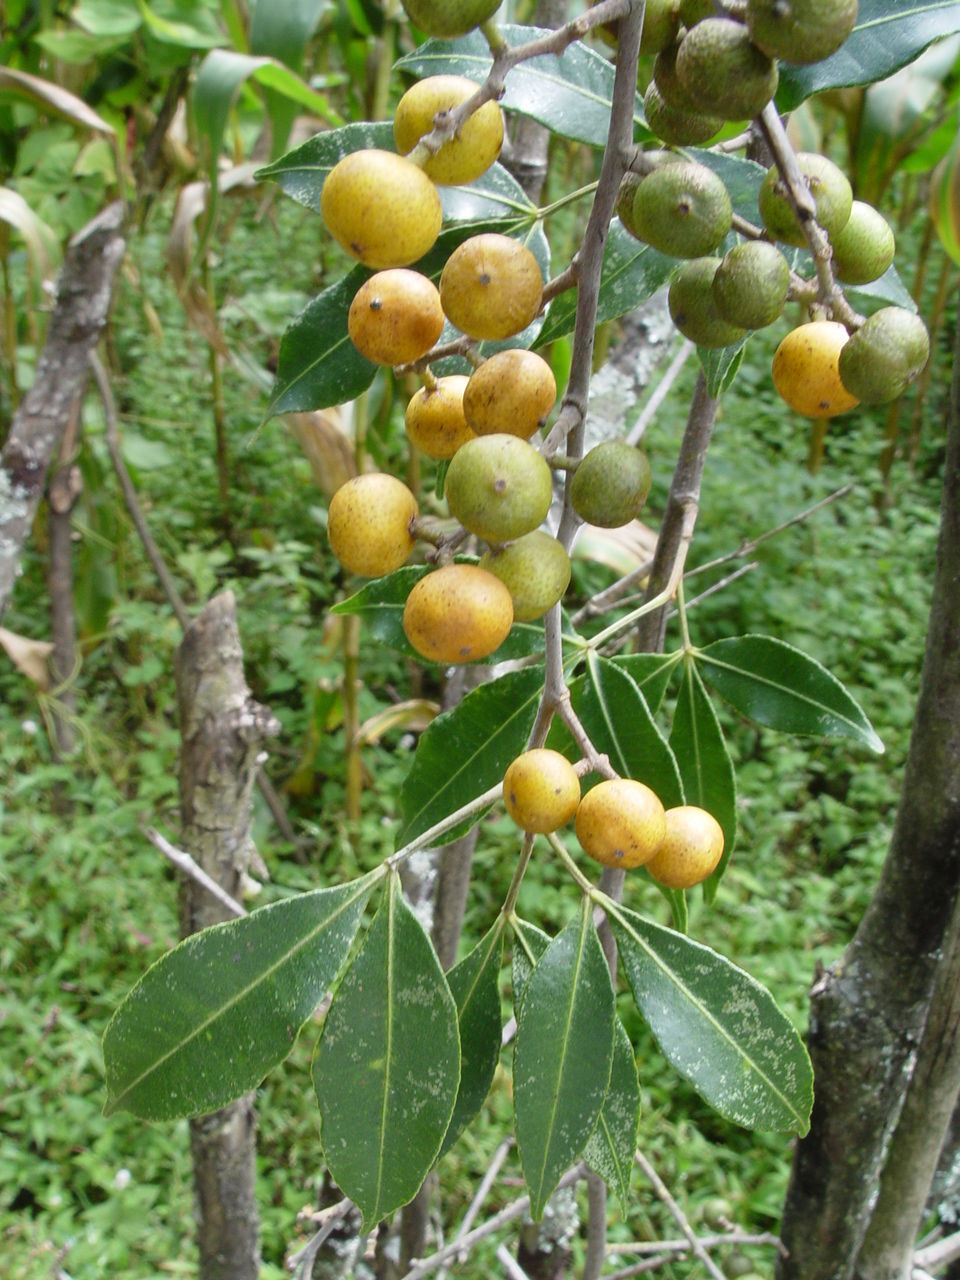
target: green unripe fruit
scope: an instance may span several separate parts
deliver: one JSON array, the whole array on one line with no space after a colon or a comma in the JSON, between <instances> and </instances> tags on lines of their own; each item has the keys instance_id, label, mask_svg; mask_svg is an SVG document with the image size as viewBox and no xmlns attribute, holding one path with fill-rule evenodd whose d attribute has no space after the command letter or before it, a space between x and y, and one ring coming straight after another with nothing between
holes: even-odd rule
<instances>
[{"instance_id":1,"label":"green unripe fruit","mask_svg":"<svg viewBox=\"0 0 960 1280\"><path fill-rule=\"evenodd\" d=\"M853 198L850 183L836 164L820 154L800 152L795 156L801 172L806 180L816 206L816 218L832 241L844 228L850 216ZM773 237L782 242L800 247L807 244L801 225L788 198L786 186L774 165L768 171L759 191L759 208L764 225Z\"/></svg>"},{"instance_id":2,"label":"green unripe fruit","mask_svg":"<svg viewBox=\"0 0 960 1280\"><path fill-rule=\"evenodd\" d=\"M695 110L694 105L680 81L676 67L676 60L679 50L679 43L673 43L661 51L655 59L653 69L653 79L662 98L668 105L689 112Z\"/></svg>"},{"instance_id":3,"label":"green unripe fruit","mask_svg":"<svg viewBox=\"0 0 960 1280\"><path fill-rule=\"evenodd\" d=\"M701 21L684 35L677 57L677 74L696 107L727 120L750 119L758 114L777 90L778 72L775 63L753 44L745 27L729 19L712 17Z\"/></svg>"},{"instance_id":4,"label":"green unripe fruit","mask_svg":"<svg viewBox=\"0 0 960 1280\"><path fill-rule=\"evenodd\" d=\"M481 558L480 565L501 580L510 592L516 621L526 622L538 619L562 597L569 583L571 572L569 556L561 543L542 530L534 530L506 546L489 551Z\"/></svg>"},{"instance_id":5,"label":"green unripe fruit","mask_svg":"<svg viewBox=\"0 0 960 1280\"><path fill-rule=\"evenodd\" d=\"M656 54L676 39L680 24L680 18L678 0L647 0L640 43L640 54L645 55Z\"/></svg>"},{"instance_id":6,"label":"green unripe fruit","mask_svg":"<svg viewBox=\"0 0 960 1280\"><path fill-rule=\"evenodd\" d=\"M848 37L856 21L858 6L857 0L747 0L746 20L752 41L770 56L795 64L807 64L825 59L838 49Z\"/></svg>"},{"instance_id":7,"label":"green unripe fruit","mask_svg":"<svg viewBox=\"0 0 960 1280\"><path fill-rule=\"evenodd\" d=\"M634 233L660 251L676 257L693 258L708 253L720 243L731 227L732 208L729 196L721 179L705 166L693 163L684 162L664 166L647 175L635 192L632 219Z\"/></svg>"},{"instance_id":8,"label":"green unripe fruit","mask_svg":"<svg viewBox=\"0 0 960 1280\"><path fill-rule=\"evenodd\" d=\"M721 259L705 256L683 264L671 283L668 293L668 307L674 323L682 334L698 345L707 348L717 348L733 345L745 336L746 329L728 323L719 314L713 299L712 284Z\"/></svg>"},{"instance_id":9,"label":"green unripe fruit","mask_svg":"<svg viewBox=\"0 0 960 1280\"><path fill-rule=\"evenodd\" d=\"M544 459L534 448L516 436L505 434L495 434L478 437L464 444L452 459L446 476L445 494L451 514L469 531L488 541L497 543L511 541L537 528L549 510L553 492L551 471Z\"/></svg>"},{"instance_id":10,"label":"green unripe fruit","mask_svg":"<svg viewBox=\"0 0 960 1280\"><path fill-rule=\"evenodd\" d=\"M672 106L664 100L655 82L651 80L644 97L644 113L649 127L654 134L663 141L675 145L697 145L708 140L719 130L723 122L719 117L703 113L694 108L684 109Z\"/></svg>"},{"instance_id":11,"label":"green unripe fruit","mask_svg":"<svg viewBox=\"0 0 960 1280\"><path fill-rule=\"evenodd\" d=\"M734 247L724 256L713 279L712 292L718 314L727 322L749 329L757 329L770 324L782 313L789 289L790 273L786 259L775 246L763 241L748 241Z\"/></svg>"},{"instance_id":12,"label":"green unripe fruit","mask_svg":"<svg viewBox=\"0 0 960 1280\"><path fill-rule=\"evenodd\" d=\"M899 307L886 307L876 312L853 334L840 352L839 361L840 378L847 391L866 404L884 404L898 398L916 378L925 365L929 356L929 335L923 322L918 315Z\"/></svg>"},{"instance_id":13,"label":"green unripe fruit","mask_svg":"<svg viewBox=\"0 0 960 1280\"><path fill-rule=\"evenodd\" d=\"M714 18L716 14L716 7L712 0L680 0L680 18L683 25L689 29L707 18Z\"/></svg>"},{"instance_id":14,"label":"green unripe fruit","mask_svg":"<svg viewBox=\"0 0 960 1280\"><path fill-rule=\"evenodd\" d=\"M453 37L466 34L492 16L500 6L501 0L402 0L403 6L410 20L426 34L441 37Z\"/></svg>"},{"instance_id":15,"label":"green unripe fruit","mask_svg":"<svg viewBox=\"0 0 960 1280\"><path fill-rule=\"evenodd\" d=\"M892 264L895 251L894 233L882 215L868 203L854 200L852 205L849 219L843 228L832 241L834 273L839 280L848 284L863 284L878 279Z\"/></svg>"},{"instance_id":16,"label":"green unripe fruit","mask_svg":"<svg viewBox=\"0 0 960 1280\"><path fill-rule=\"evenodd\" d=\"M570 499L575 512L588 524L606 528L620 527L637 517L651 488L651 471L648 459L642 451L622 441L611 441L599 445L590 450L580 463L570 483Z\"/></svg>"}]
</instances>

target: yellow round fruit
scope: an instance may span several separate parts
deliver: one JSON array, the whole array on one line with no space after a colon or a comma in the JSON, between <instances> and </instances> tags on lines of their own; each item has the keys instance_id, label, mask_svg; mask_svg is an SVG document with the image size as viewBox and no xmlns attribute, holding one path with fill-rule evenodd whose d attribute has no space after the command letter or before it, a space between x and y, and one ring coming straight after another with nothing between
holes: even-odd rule
<instances>
[{"instance_id":1,"label":"yellow round fruit","mask_svg":"<svg viewBox=\"0 0 960 1280\"><path fill-rule=\"evenodd\" d=\"M544 426L556 399L556 382L552 369L542 357L527 349L512 349L497 353L483 362L470 377L464 396L464 411L471 428L479 435L506 433L528 440L540 428Z\"/></svg>"},{"instance_id":2,"label":"yellow round fruit","mask_svg":"<svg viewBox=\"0 0 960 1280\"><path fill-rule=\"evenodd\" d=\"M327 529L331 549L341 565L349 571L367 577L375 577L392 572L405 562L413 548L415 540L410 529L411 522L419 515L417 502L411 491L400 481L387 473L366 473L349 480L336 491L329 505Z\"/></svg>"},{"instance_id":3,"label":"yellow round fruit","mask_svg":"<svg viewBox=\"0 0 960 1280\"><path fill-rule=\"evenodd\" d=\"M846 390L840 378L838 364L840 352L848 340L847 329L838 322L820 320L802 324L787 334L780 344L773 359L772 378L777 391L789 406L805 416L819 419L832 417L852 409L860 402Z\"/></svg>"},{"instance_id":4,"label":"yellow round fruit","mask_svg":"<svg viewBox=\"0 0 960 1280\"><path fill-rule=\"evenodd\" d=\"M511 818L523 830L530 833L546 833L554 831L565 825L576 813L580 800L580 781L571 763L561 753L545 748L529 750L515 759L507 769L503 784L504 803Z\"/></svg>"},{"instance_id":5,"label":"yellow round fruit","mask_svg":"<svg viewBox=\"0 0 960 1280\"><path fill-rule=\"evenodd\" d=\"M717 820L707 811L696 806L684 805L667 810L665 814L665 835L662 843L652 859L647 864L647 870L658 883L673 889L688 889L705 880L719 864L724 848L723 832Z\"/></svg>"},{"instance_id":6,"label":"yellow round fruit","mask_svg":"<svg viewBox=\"0 0 960 1280\"><path fill-rule=\"evenodd\" d=\"M451 254L441 274L440 293L444 313L455 327L474 339L504 339L521 332L536 316L541 306L543 281L538 263L532 252L519 241L497 233L484 233L467 239Z\"/></svg>"},{"instance_id":7,"label":"yellow round fruit","mask_svg":"<svg viewBox=\"0 0 960 1280\"><path fill-rule=\"evenodd\" d=\"M467 375L450 375L438 379L433 387L424 387L418 390L408 403L405 419L406 431L411 442L429 457L439 460L451 459L462 445L476 438L464 415L464 393L468 380Z\"/></svg>"},{"instance_id":8,"label":"yellow round fruit","mask_svg":"<svg viewBox=\"0 0 960 1280\"><path fill-rule=\"evenodd\" d=\"M321 194L321 212L328 230L348 253L366 265L377 269L405 266L421 258L435 243L441 227L442 211L439 196L433 183L419 167L403 157L382 150L368 149L351 153L341 159L326 177Z\"/></svg>"},{"instance_id":9,"label":"yellow round fruit","mask_svg":"<svg viewBox=\"0 0 960 1280\"><path fill-rule=\"evenodd\" d=\"M354 297L348 313L348 331L353 344L368 359L378 364L399 365L417 360L428 352L439 337L445 323L437 287L426 276L406 268L395 268L377 273L363 284Z\"/></svg>"},{"instance_id":10,"label":"yellow round fruit","mask_svg":"<svg viewBox=\"0 0 960 1280\"><path fill-rule=\"evenodd\" d=\"M440 663L459 664L484 658L496 650L509 633L513 620L513 607L509 591L495 576L474 565L451 564L431 572L417 582L407 599L403 615L403 627L409 642L421 656Z\"/></svg>"},{"instance_id":11,"label":"yellow round fruit","mask_svg":"<svg viewBox=\"0 0 960 1280\"><path fill-rule=\"evenodd\" d=\"M576 813L575 826L577 836L586 853L604 866L629 869L644 865L654 856L665 835L664 807L654 792L642 783L628 778L602 781L584 796Z\"/></svg>"},{"instance_id":12,"label":"yellow round fruit","mask_svg":"<svg viewBox=\"0 0 960 1280\"><path fill-rule=\"evenodd\" d=\"M435 182L442 185L468 184L486 172L499 156L504 136L503 116L497 101L489 101L467 118L456 135L443 144L422 166L424 172ZM421 138L432 131L436 114L456 108L473 96L479 86L465 77L442 75L425 78L413 85L400 99L393 123L394 138L399 152L404 156L412 151Z\"/></svg>"}]
</instances>

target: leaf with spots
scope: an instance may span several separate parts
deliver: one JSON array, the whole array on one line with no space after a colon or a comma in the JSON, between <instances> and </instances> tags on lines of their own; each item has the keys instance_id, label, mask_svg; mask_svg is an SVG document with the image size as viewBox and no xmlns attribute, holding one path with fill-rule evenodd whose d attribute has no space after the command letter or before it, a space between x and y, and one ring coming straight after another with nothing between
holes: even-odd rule
<instances>
[{"instance_id":1,"label":"leaf with spots","mask_svg":"<svg viewBox=\"0 0 960 1280\"><path fill-rule=\"evenodd\" d=\"M511 921L515 937L512 962L512 979L514 1014L518 1016L527 984L537 963L550 944L551 940L550 936L538 927L514 915Z\"/></svg>"},{"instance_id":2,"label":"leaf with spots","mask_svg":"<svg viewBox=\"0 0 960 1280\"><path fill-rule=\"evenodd\" d=\"M629 1192L640 1113L640 1091L633 1049L622 1023L618 1018L615 1024L614 1050L610 1082L597 1125L584 1150L583 1157L587 1165L616 1191L624 1219L629 1211Z\"/></svg>"}]
</instances>

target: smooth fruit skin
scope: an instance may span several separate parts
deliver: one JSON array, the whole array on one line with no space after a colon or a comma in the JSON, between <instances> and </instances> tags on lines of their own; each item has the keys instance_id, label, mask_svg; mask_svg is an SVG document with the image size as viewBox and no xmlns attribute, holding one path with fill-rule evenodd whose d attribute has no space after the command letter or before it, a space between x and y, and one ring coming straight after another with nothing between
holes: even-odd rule
<instances>
[{"instance_id":1,"label":"smooth fruit skin","mask_svg":"<svg viewBox=\"0 0 960 1280\"><path fill-rule=\"evenodd\" d=\"M483 362L470 377L464 396L464 412L471 429L479 435L506 433L527 440L540 428L544 426L556 399L556 381L552 369L542 357L527 349L511 349L494 354Z\"/></svg>"},{"instance_id":2,"label":"smooth fruit skin","mask_svg":"<svg viewBox=\"0 0 960 1280\"><path fill-rule=\"evenodd\" d=\"M843 171L826 157L816 153L800 152L796 157L801 172L806 179L815 202L817 219L831 240L841 232L849 219L852 206L852 189ZM807 242L798 218L788 200L785 184L781 180L774 165L768 171L759 191L759 209L764 225L773 237L782 242L804 248Z\"/></svg>"},{"instance_id":3,"label":"smooth fruit skin","mask_svg":"<svg viewBox=\"0 0 960 1280\"><path fill-rule=\"evenodd\" d=\"M621 527L636 518L643 506L651 486L651 468L645 453L622 441L611 441L595 446L583 458L570 483L570 499L574 510L585 523L604 528Z\"/></svg>"},{"instance_id":4,"label":"smooth fruit skin","mask_svg":"<svg viewBox=\"0 0 960 1280\"><path fill-rule=\"evenodd\" d=\"M775 246L763 241L747 241L732 248L722 259L712 282L713 299L720 317L730 323L749 329L759 329L774 322L783 311L789 289L790 273L787 261Z\"/></svg>"},{"instance_id":5,"label":"smooth fruit skin","mask_svg":"<svg viewBox=\"0 0 960 1280\"><path fill-rule=\"evenodd\" d=\"M869 204L854 200L849 218L843 229L831 240L834 273L841 282L851 284L868 283L881 277L893 262L895 251L895 239L893 231L881 214Z\"/></svg>"},{"instance_id":6,"label":"smooth fruit skin","mask_svg":"<svg viewBox=\"0 0 960 1280\"><path fill-rule=\"evenodd\" d=\"M352 152L339 161L328 174L321 191L321 212L329 232L352 257L375 269L405 266L421 258L435 244L442 221L442 208L435 186L417 165L396 154L375 149Z\"/></svg>"},{"instance_id":7,"label":"smooth fruit skin","mask_svg":"<svg viewBox=\"0 0 960 1280\"><path fill-rule=\"evenodd\" d=\"M403 613L403 627L409 642L420 655L430 660L447 664L458 664L482 659L497 649L506 637L513 622L513 609L509 591L495 576L474 565L451 564L431 572L417 582L408 596Z\"/></svg>"},{"instance_id":8,"label":"smooth fruit skin","mask_svg":"<svg viewBox=\"0 0 960 1280\"><path fill-rule=\"evenodd\" d=\"M732 205L724 183L706 166L690 162L663 165L647 175L636 189L633 200L632 225L635 234L661 252L680 258L695 258L708 253L719 245L731 227Z\"/></svg>"},{"instance_id":9,"label":"smooth fruit skin","mask_svg":"<svg viewBox=\"0 0 960 1280\"><path fill-rule=\"evenodd\" d=\"M468 117L457 133L421 166L426 175L439 185L458 185L470 183L487 171L500 154L504 135L503 117L498 103L490 100ZM473 96L479 86L464 77L443 75L426 78L413 85L400 99L393 122L394 138L400 155L407 155L424 135L432 130L436 114L459 106Z\"/></svg>"},{"instance_id":10,"label":"smooth fruit skin","mask_svg":"<svg viewBox=\"0 0 960 1280\"><path fill-rule=\"evenodd\" d=\"M535 530L505 546L487 551L480 561L481 566L499 578L509 590L513 601L515 622L529 622L538 619L562 597L570 581L571 571L569 556L561 543L544 531Z\"/></svg>"},{"instance_id":11,"label":"smooth fruit skin","mask_svg":"<svg viewBox=\"0 0 960 1280\"><path fill-rule=\"evenodd\" d=\"M709 812L696 806L679 806L665 811L665 835L662 843L652 859L646 864L648 872L659 883L672 889L687 889L699 884L709 876L720 862L724 846L723 832L718 822Z\"/></svg>"},{"instance_id":12,"label":"smooth fruit skin","mask_svg":"<svg viewBox=\"0 0 960 1280\"><path fill-rule=\"evenodd\" d=\"M515 759L507 769L503 783L503 799L510 817L523 830L529 833L546 833L558 830L573 818L579 805L581 792L579 779L570 762L561 754L550 749L540 748L528 751Z\"/></svg>"},{"instance_id":13,"label":"smooth fruit skin","mask_svg":"<svg viewBox=\"0 0 960 1280\"><path fill-rule=\"evenodd\" d=\"M622 869L631 869L645 864L655 855L665 835L664 808L652 789L637 781L628 778L602 781L584 796L576 813L575 826L577 837L586 853L602 865Z\"/></svg>"},{"instance_id":14,"label":"smooth fruit skin","mask_svg":"<svg viewBox=\"0 0 960 1280\"><path fill-rule=\"evenodd\" d=\"M705 257L684 263L671 282L668 292L668 307L674 324L684 336L704 348L718 348L732 345L744 337L746 332L744 328L730 324L719 315L713 297L712 284L721 260L714 257Z\"/></svg>"},{"instance_id":15,"label":"smooth fruit skin","mask_svg":"<svg viewBox=\"0 0 960 1280\"><path fill-rule=\"evenodd\" d=\"M462 446L450 463L445 482L445 494L451 514L469 531L488 541L497 543L513 540L537 528L548 512L553 494L552 475L548 464L532 446L512 435L496 434L478 437Z\"/></svg>"},{"instance_id":16,"label":"smooth fruit skin","mask_svg":"<svg viewBox=\"0 0 960 1280\"><path fill-rule=\"evenodd\" d=\"M536 317L541 305L543 280L537 260L529 249L517 240L495 233L485 233L470 238L455 249L445 265L440 280L440 294L444 312L453 325L466 335L478 340L496 340L510 337L522 331Z\"/></svg>"},{"instance_id":17,"label":"smooth fruit skin","mask_svg":"<svg viewBox=\"0 0 960 1280\"><path fill-rule=\"evenodd\" d=\"M366 473L349 480L336 491L329 505L327 531L331 549L341 565L349 571L367 577L374 577L389 573L403 565L413 548L415 540L410 531L410 524L419 514L417 502L411 491L400 481L387 473Z\"/></svg>"},{"instance_id":18,"label":"smooth fruit skin","mask_svg":"<svg viewBox=\"0 0 960 1280\"><path fill-rule=\"evenodd\" d=\"M435 386L420 388L409 401L405 417L406 432L410 441L426 455L437 460L450 459L466 443L476 437L464 417L463 398L468 379L466 375L450 375L437 379Z\"/></svg>"},{"instance_id":19,"label":"smooth fruit skin","mask_svg":"<svg viewBox=\"0 0 960 1280\"><path fill-rule=\"evenodd\" d=\"M368 359L378 364L399 365L417 360L433 346L443 329L444 319L438 288L426 276L406 268L395 268L375 274L360 287L351 304L348 315L348 331L353 344Z\"/></svg>"},{"instance_id":20,"label":"smooth fruit skin","mask_svg":"<svg viewBox=\"0 0 960 1280\"><path fill-rule=\"evenodd\" d=\"M452 37L466 34L492 16L500 6L501 0L402 0L403 6L410 20L426 34L441 37Z\"/></svg>"},{"instance_id":21,"label":"smooth fruit skin","mask_svg":"<svg viewBox=\"0 0 960 1280\"><path fill-rule=\"evenodd\" d=\"M851 337L841 352L839 360L839 374L845 388L865 404L886 404L902 395L926 364L929 357L929 336L925 325L918 315L899 307L886 307L874 313Z\"/></svg>"},{"instance_id":22,"label":"smooth fruit skin","mask_svg":"<svg viewBox=\"0 0 960 1280\"><path fill-rule=\"evenodd\" d=\"M819 61L829 56L843 44L855 25L858 9L857 0L747 0L746 20L753 42L767 54L790 63L803 65Z\"/></svg>"},{"instance_id":23,"label":"smooth fruit skin","mask_svg":"<svg viewBox=\"0 0 960 1280\"><path fill-rule=\"evenodd\" d=\"M848 341L848 334L843 325L833 321L815 321L797 327L784 337L773 359L772 372L773 382L780 396L796 411L811 418L830 418L857 406L858 399L847 391L840 378L838 363L841 350Z\"/></svg>"},{"instance_id":24,"label":"smooth fruit skin","mask_svg":"<svg viewBox=\"0 0 960 1280\"><path fill-rule=\"evenodd\" d=\"M776 92L778 81L777 65L752 43L745 27L729 19L710 16L687 31L681 42L676 64L679 79L696 107L727 120L749 119L757 115Z\"/></svg>"},{"instance_id":25,"label":"smooth fruit skin","mask_svg":"<svg viewBox=\"0 0 960 1280\"><path fill-rule=\"evenodd\" d=\"M649 127L656 137L673 145L698 145L713 137L723 125L721 117L700 111L692 107L685 108L674 106L665 100L656 82L651 81L644 95L644 113Z\"/></svg>"},{"instance_id":26,"label":"smooth fruit skin","mask_svg":"<svg viewBox=\"0 0 960 1280\"><path fill-rule=\"evenodd\" d=\"M646 0L643 25L640 42L640 54L645 55L656 54L675 40L678 32L680 23L679 4L678 0Z\"/></svg>"}]
</instances>

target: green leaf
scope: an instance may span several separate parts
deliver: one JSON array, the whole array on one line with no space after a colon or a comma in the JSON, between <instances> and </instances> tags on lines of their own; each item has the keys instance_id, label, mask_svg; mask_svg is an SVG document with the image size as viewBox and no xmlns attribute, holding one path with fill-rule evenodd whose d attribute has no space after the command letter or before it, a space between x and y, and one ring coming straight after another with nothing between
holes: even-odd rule
<instances>
[{"instance_id":1,"label":"green leaf","mask_svg":"<svg viewBox=\"0 0 960 1280\"><path fill-rule=\"evenodd\" d=\"M676 261L640 242L625 230L618 218L611 223L605 247L598 303L597 324L616 318L634 309L651 296L664 284L676 265ZM536 342L538 348L574 330L577 300L576 290L561 293L551 304L550 311Z\"/></svg>"},{"instance_id":2,"label":"green leaf","mask_svg":"<svg viewBox=\"0 0 960 1280\"><path fill-rule=\"evenodd\" d=\"M187 938L146 972L116 1011L104 1034L103 1046L108 1096L106 1114L123 1108L147 1119L168 1119L213 1111L252 1088L290 1052L299 1030L334 981L347 955L375 880L370 876L350 884L313 891L265 907L243 918L206 929Z\"/></svg>"},{"instance_id":3,"label":"green leaf","mask_svg":"<svg viewBox=\"0 0 960 1280\"><path fill-rule=\"evenodd\" d=\"M537 963L551 942L550 936L538 927L514 915L511 919L511 924L515 937L515 943L512 956L512 978L514 1014L518 1016L527 984Z\"/></svg>"},{"instance_id":4,"label":"green leaf","mask_svg":"<svg viewBox=\"0 0 960 1280\"><path fill-rule=\"evenodd\" d=\"M69 64L81 65L98 58L102 58L126 42L126 37L96 36L83 31L71 30L43 31L34 37L34 42L55 58Z\"/></svg>"},{"instance_id":5,"label":"green leaf","mask_svg":"<svg viewBox=\"0 0 960 1280\"><path fill-rule=\"evenodd\" d=\"M400 791L401 826L395 840L400 848L502 780L509 763L524 750L535 720L544 681L543 667L532 667L509 673L468 693L457 706L437 717L420 738L414 761Z\"/></svg>"},{"instance_id":6,"label":"green leaf","mask_svg":"<svg viewBox=\"0 0 960 1280\"><path fill-rule=\"evenodd\" d=\"M688 658L684 663L683 677L670 736L670 745L678 762L687 802L704 809L715 817L723 830L724 846L721 862L706 882L704 891L708 901L712 901L735 843L737 827L735 774L718 719L694 661Z\"/></svg>"},{"instance_id":7,"label":"green leaf","mask_svg":"<svg viewBox=\"0 0 960 1280\"><path fill-rule=\"evenodd\" d=\"M767 171L765 167L754 161L735 155L730 155L699 148L691 148L685 153L695 162L704 164L720 177L726 187L735 213L754 223L760 222L758 199L759 191Z\"/></svg>"},{"instance_id":8,"label":"green leaf","mask_svg":"<svg viewBox=\"0 0 960 1280\"><path fill-rule=\"evenodd\" d=\"M659 709L673 673L682 657L682 651L670 654L650 653L641 653L615 656L610 660L618 667L627 672L643 695L649 709L653 714Z\"/></svg>"},{"instance_id":9,"label":"green leaf","mask_svg":"<svg viewBox=\"0 0 960 1280\"><path fill-rule=\"evenodd\" d=\"M705 376L708 396L718 398L729 388L736 376L742 361L744 347L750 335L746 335L740 340L731 346L723 348L712 348L697 347L697 355Z\"/></svg>"},{"instance_id":10,"label":"green leaf","mask_svg":"<svg viewBox=\"0 0 960 1280\"><path fill-rule=\"evenodd\" d=\"M498 980L502 959L503 919L499 918L473 950L447 974L448 983L457 1007L461 1056L461 1074L455 1109L441 1147L440 1156L447 1151L480 1111L493 1080L500 1053L502 1028Z\"/></svg>"},{"instance_id":11,"label":"green leaf","mask_svg":"<svg viewBox=\"0 0 960 1280\"><path fill-rule=\"evenodd\" d=\"M142 0L137 0L137 6L145 26L151 35L159 42L189 49L209 49L217 43L219 36L210 30L204 30L199 26L192 23L168 19L156 13ZM198 17L204 16L201 8Z\"/></svg>"},{"instance_id":12,"label":"green leaf","mask_svg":"<svg viewBox=\"0 0 960 1280\"><path fill-rule=\"evenodd\" d=\"M591 899L584 897L580 913L554 939L541 958L528 983L519 1015L514 1061L514 1096L518 1149L530 1197L530 1213L535 1222L541 1218L547 1200L570 1163L580 1154L596 1125L610 1077L613 1052L615 1005L608 967L594 927Z\"/></svg>"},{"instance_id":13,"label":"green leaf","mask_svg":"<svg viewBox=\"0 0 960 1280\"><path fill-rule=\"evenodd\" d=\"M860 0L857 21L851 34L837 52L827 59L805 66L781 64L779 86L775 101L780 113L791 111L808 97L825 89L870 84L884 79L913 60L932 42L960 31L960 4L955 0Z\"/></svg>"},{"instance_id":14,"label":"green leaf","mask_svg":"<svg viewBox=\"0 0 960 1280\"><path fill-rule=\"evenodd\" d=\"M507 110L535 119L557 135L598 147L606 146L615 70L613 64L581 42L574 42L560 56L548 55L524 61L510 71L501 103ZM493 59L484 36L477 30L456 41L430 40L398 61L396 67L419 77L448 74L464 76L479 83L486 79ZM511 47L551 34L548 30L498 23L499 30ZM634 120L642 136L651 136L645 126L640 95L635 96Z\"/></svg>"},{"instance_id":15,"label":"green leaf","mask_svg":"<svg viewBox=\"0 0 960 1280\"><path fill-rule=\"evenodd\" d=\"M694 652L704 677L734 707L758 723L788 733L847 738L859 741L878 754L884 752L883 744L860 707L838 680L817 661L787 643L769 636L748 635L721 640Z\"/></svg>"},{"instance_id":16,"label":"green leaf","mask_svg":"<svg viewBox=\"0 0 960 1280\"><path fill-rule=\"evenodd\" d=\"M96 36L117 37L129 36L139 28L142 22L142 18L136 7L131 5L128 0L81 0L71 9L70 19L89 33Z\"/></svg>"},{"instance_id":17,"label":"green leaf","mask_svg":"<svg viewBox=\"0 0 960 1280\"><path fill-rule=\"evenodd\" d=\"M904 284L895 266L891 265L883 275L876 280L865 284L845 287L848 299L854 307L868 312L876 309L880 304L898 306L913 312L917 311L916 303Z\"/></svg>"},{"instance_id":18,"label":"green leaf","mask_svg":"<svg viewBox=\"0 0 960 1280\"><path fill-rule=\"evenodd\" d=\"M620 958L635 1000L667 1059L719 1113L749 1128L806 1134L813 1097L812 1066L799 1034L762 985L710 948L654 923L614 903L606 901L605 906L619 949Z\"/></svg>"},{"instance_id":19,"label":"green leaf","mask_svg":"<svg viewBox=\"0 0 960 1280\"><path fill-rule=\"evenodd\" d=\"M332 1178L362 1211L364 1232L414 1197L436 1158L456 1102L460 1065L456 1006L430 941L403 898L397 875L391 875L381 904L360 949L338 987L325 1020L311 1069L321 1117L321 1143Z\"/></svg>"},{"instance_id":20,"label":"green leaf","mask_svg":"<svg viewBox=\"0 0 960 1280\"><path fill-rule=\"evenodd\" d=\"M629 1188L635 1153L641 1101L634 1051L621 1021L618 1017L615 1022L614 1051L609 1085L596 1127L584 1149L583 1156L585 1163L616 1191L624 1219L630 1210Z\"/></svg>"},{"instance_id":21,"label":"green leaf","mask_svg":"<svg viewBox=\"0 0 960 1280\"><path fill-rule=\"evenodd\" d=\"M297 74L302 70L305 47L327 5L327 0L257 0L253 11L250 32L250 53L271 56ZM298 110L297 104L273 89L264 89L264 99L271 122L271 154L279 155L285 146L291 126Z\"/></svg>"}]
</instances>

